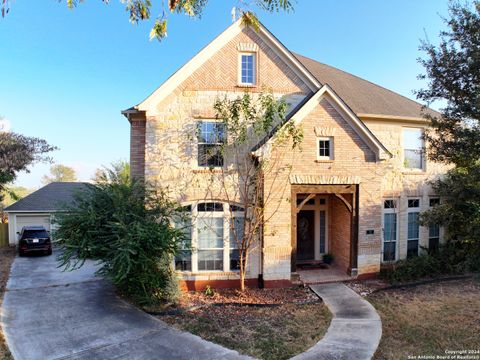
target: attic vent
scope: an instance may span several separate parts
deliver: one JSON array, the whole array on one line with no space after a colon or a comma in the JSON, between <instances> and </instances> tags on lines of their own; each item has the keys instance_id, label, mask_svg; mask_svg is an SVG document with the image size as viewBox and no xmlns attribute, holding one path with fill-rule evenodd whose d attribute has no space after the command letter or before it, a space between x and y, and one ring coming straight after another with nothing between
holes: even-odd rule
<instances>
[{"instance_id":1,"label":"attic vent","mask_svg":"<svg viewBox=\"0 0 480 360\"><path fill-rule=\"evenodd\" d=\"M237 46L237 50L239 51L250 52L254 52L258 51L258 45L254 43L239 43Z\"/></svg>"}]
</instances>

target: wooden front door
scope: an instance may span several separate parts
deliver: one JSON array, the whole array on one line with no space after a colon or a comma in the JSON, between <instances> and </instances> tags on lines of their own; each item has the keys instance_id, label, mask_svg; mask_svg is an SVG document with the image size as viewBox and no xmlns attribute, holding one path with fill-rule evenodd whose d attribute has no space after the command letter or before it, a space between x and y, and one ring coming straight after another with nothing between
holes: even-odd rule
<instances>
[{"instance_id":1,"label":"wooden front door","mask_svg":"<svg viewBox=\"0 0 480 360\"><path fill-rule=\"evenodd\" d=\"M315 233L315 210L301 210L297 216L297 260L301 261L304 260L314 260L315 256L314 253L315 243L314 245Z\"/></svg>"}]
</instances>

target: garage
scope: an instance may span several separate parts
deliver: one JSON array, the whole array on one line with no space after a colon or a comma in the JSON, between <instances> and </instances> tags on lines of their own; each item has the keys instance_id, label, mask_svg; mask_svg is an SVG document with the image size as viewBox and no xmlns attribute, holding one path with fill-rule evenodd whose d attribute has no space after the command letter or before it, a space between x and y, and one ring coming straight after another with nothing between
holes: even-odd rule
<instances>
[{"instance_id":1,"label":"garage","mask_svg":"<svg viewBox=\"0 0 480 360\"><path fill-rule=\"evenodd\" d=\"M20 232L24 226L43 226L48 231L50 231L50 216L48 215L38 215L32 216L26 215L22 215L18 214L20 215L16 215L15 228L16 233Z\"/></svg>"},{"instance_id":2,"label":"garage","mask_svg":"<svg viewBox=\"0 0 480 360\"><path fill-rule=\"evenodd\" d=\"M16 245L18 242L18 234L24 226L43 226L48 231L53 230L52 218L55 213L63 211L64 207L72 204L75 194L86 189L87 183L77 182L53 182L43 187L22 199L11 205L4 210L8 215L8 221L9 241L10 245Z\"/></svg>"}]
</instances>

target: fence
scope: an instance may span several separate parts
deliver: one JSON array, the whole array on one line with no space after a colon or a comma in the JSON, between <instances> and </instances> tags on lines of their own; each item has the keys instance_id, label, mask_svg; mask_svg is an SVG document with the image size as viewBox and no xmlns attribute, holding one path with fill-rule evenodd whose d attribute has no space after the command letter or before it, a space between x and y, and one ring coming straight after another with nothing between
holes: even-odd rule
<instances>
[{"instance_id":1,"label":"fence","mask_svg":"<svg viewBox=\"0 0 480 360\"><path fill-rule=\"evenodd\" d=\"M0 247L4 246L8 246L9 244L8 228L8 224L4 223L0 223Z\"/></svg>"}]
</instances>

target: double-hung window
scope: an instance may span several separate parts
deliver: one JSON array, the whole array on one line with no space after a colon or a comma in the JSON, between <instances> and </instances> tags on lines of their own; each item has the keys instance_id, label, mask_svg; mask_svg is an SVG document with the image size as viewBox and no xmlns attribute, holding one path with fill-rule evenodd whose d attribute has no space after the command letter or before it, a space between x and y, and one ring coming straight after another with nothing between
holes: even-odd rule
<instances>
[{"instance_id":1,"label":"double-hung window","mask_svg":"<svg viewBox=\"0 0 480 360\"><path fill-rule=\"evenodd\" d=\"M404 167L408 169L419 170L424 170L425 165L424 162L424 153L423 134L423 130L418 128L403 128L403 138L404 160Z\"/></svg>"},{"instance_id":2,"label":"double-hung window","mask_svg":"<svg viewBox=\"0 0 480 360\"><path fill-rule=\"evenodd\" d=\"M202 121L198 123L197 139L198 141L198 166L203 167L222 167L224 162L223 151L223 147L225 139L224 123L213 121Z\"/></svg>"},{"instance_id":3,"label":"double-hung window","mask_svg":"<svg viewBox=\"0 0 480 360\"><path fill-rule=\"evenodd\" d=\"M384 200L383 209L383 260L384 262L396 260L397 236L397 200L393 199Z\"/></svg>"},{"instance_id":4,"label":"double-hung window","mask_svg":"<svg viewBox=\"0 0 480 360\"><path fill-rule=\"evenodd\" d=\"M333 160L333 137L319 137L321 138L317 138L317 160Z\"/></svg>"},{"instance_id":5,"label":"double-hung window","mask_svg":"<svg viewBox=\"0 0 480 360\"><path fill-rule=\"evenodd\" d=\"M239 83L242 85L255 85L256 81L256 53L240 53Z\"/></svg>"},{"instance_id":6,"label":"double-hung window","mask_svg":"<svg viewBox=\"0 0 480 360\"><path fill-rule=\"evenodd\" d=\"M407 258L418 256L420 227L419 221L420 207L420 199L408 199L408 208L407 215L408 213L407 232Z\"/></svg>"}]
</instances>

